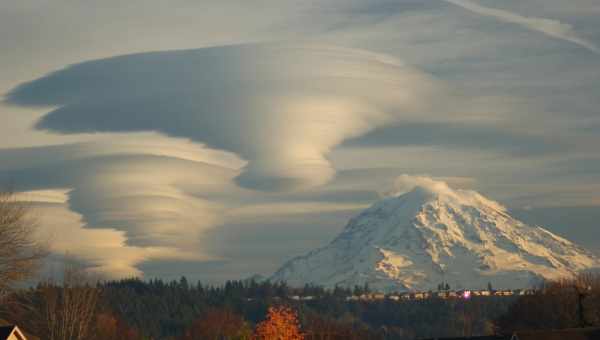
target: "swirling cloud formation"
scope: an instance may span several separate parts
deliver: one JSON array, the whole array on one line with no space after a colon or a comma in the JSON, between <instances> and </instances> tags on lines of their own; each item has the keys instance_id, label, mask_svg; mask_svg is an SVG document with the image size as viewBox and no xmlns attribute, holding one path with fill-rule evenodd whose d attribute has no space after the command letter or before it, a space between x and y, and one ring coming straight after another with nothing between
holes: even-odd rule
<instances>
[{"instance_id":1,"label":"swirling cloud formation","mask_svg":"<svg viewBox=\"0 0 600 340\"><path fill-rule=\"evenodd\" d=\"M110 136L113 140L99 140L95 142L26 148L0 149L0 183L14 183L14 190L20 192L19 199L33 203L35 217L40 219L40 239L48 240L53 254L67 254L88 265L90 269L111 277L143 275L137 266L141 263L153 259L174 259L200 261L215 258L201 247L204 234L221 223L227 206L220 195L237 190L232 181L244 163L231 154L213 151L184 140L140 133L127 136Z\"/></svg>"},{"instance_id":2,"label":"swirling cloud formation","mask_svg":"<svg viewBox=\"0 0 600 340\"><path fill-rule=\"evenodd\" d=\"M390 57L365 51L334 47L304 45L258 44L136 54L90 61L68 67L15 88L6 98L9 103L24 106L50 106L55 107L36 124L38 128L64 133L144 131L155 131L204 143L212 147L233 152L249 162L235 180L243 187L268 191L287 191L322 185L334 177L335 171L326 157L332 148L347 139L358 136L387 123L424 117L431 114L430 104L437 90L435 82L426 75Z\"/></svg>"}]
</instances>

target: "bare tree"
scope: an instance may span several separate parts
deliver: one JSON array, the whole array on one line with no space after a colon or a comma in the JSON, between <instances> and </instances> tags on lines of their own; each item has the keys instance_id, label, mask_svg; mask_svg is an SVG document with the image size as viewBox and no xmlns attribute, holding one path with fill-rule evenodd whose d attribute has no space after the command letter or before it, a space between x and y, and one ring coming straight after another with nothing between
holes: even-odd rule
<instances>
[{"instance_id":1,"label":"bare tree","mask_svg":"<svg viewBox=\"0 0 600 340\"><path fill-rule=\"evenodd\" d=\"M498 321L498 325L503 333L508 334L516 330L554 329L573 328L587 326L600 327L600 274L587 272L570 278L566 278L548 282L539 289L536 294L521 296Z\"/></svg>"},{"instance_id":2,"label":"bare tree","mask_svg":"<svg viewBox=\"0 0 600 340\"><path fill-rule=\"evenodd\" d=\"M62 285L56 284L50 281L42 284L38 287L41 298L41 303L42 321L45 329L42 330L42 334L46 334L48 340L81 340L89 338L91 326L97 311L97 307L100 296L100 290L95 287L94 280L81 266L73 263L66 263L63 275L63 280Z\"/></svg>"},{"instance_id":3,"label":"bare tree","mask_svg":"<svg viewBox=\"0 0 600 340\"><path fill-rule=\"evenodd\" d=\"M30 277L38 267L40 261L46 254L45 248L34 237L36 225L31 217L29 205L18 201L13 193L9 192L0 192L0 302L4 298L13 286L17 283Z\"/></svg>"},{"instance_id":4,"label":"bare tree","mask_svg":"<svg viewBox=\"0 0 600 340\"><path fill-rule=\"evenodd\" d=\"M74 263L65 263L64 271L61 278L52 278L39 283L34 289L16 291L14 295L19 300L12 309L10 319L45 340L84 340L94 339L97 315L100 310L101 291L97 286L97 279L86 272L82 266Z\"/></svg>"}]
</instances>

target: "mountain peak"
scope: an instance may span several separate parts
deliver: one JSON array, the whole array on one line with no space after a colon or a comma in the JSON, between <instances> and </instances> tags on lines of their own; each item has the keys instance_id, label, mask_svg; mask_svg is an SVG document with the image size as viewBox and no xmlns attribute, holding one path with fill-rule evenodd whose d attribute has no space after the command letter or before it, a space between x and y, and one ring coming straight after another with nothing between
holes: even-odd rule
<instances>
[{"instance_id":1,"label":"mountain peak","mask_svg":"<svg viewBox=\"0 0 600 340\"><path fill-rule=\"evenodd\" d=\"M340 285L345 286L368 284L377 289L386 291L399 290L433 290L440 282L447 282L454 288L484 288L490 281L498 288L524 288L541 279L567 276L598 264L598 259L590 253L568 241L540 227L532 227L511 217L504 206L473 191L452 189L446 183L422 177L418 178L401 176L397 182L397 191L390 194L350 220L342 232L327 246L290 261L272 276L272 280L282 280L294 285L310 283L328 286Z\"/></svg>"},{"instance_id":2,"label":"mountain peak","mask_svg":"<svg viewBox=\"0 0 600 340\"><path fill-rule=\"evenodd\" d=\"M407 204L406 202L412 202L410 204L415 206L419 205L422 206L436 201L438 205L442 204L469 207L476 207L480 209L491 209L500 212L506 212L507 208L498 202L491 200L472 190L452 189L444 182L436 181L435 185L426 185L418 184L412 187L409 191L400 193L388 194L386 198L374 204L373 207L377 207L380 204L390 204L385 201L397 202L395 204Z\"/></svg>"}]
</instances>

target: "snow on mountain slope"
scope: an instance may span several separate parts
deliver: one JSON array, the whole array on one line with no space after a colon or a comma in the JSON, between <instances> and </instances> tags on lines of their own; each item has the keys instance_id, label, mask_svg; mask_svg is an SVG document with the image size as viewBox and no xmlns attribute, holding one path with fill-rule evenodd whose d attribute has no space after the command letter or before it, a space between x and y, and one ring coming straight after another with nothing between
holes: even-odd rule
<instances>
[{"instance_id":1,"label":"snow on mountain slope","mask_svg":"<svg viewBox=\"0 0 600 340\"><path fill-rule=\"evenodd\" d=\"M451 189L443 182L430 181L402 195L383 199L352 219L341 233L329 245L289 261L271 277L271 281L286 281L294 287L310 283L331 287L337 285L350 287L367 283L372 288L383 291L424 290L436 289L439 283L446 282L454 289L466 288L483 289L490 282L497 288L526 288L543 278L552 279L571 275L588 268L597 266L600 262L592 253L540 227L529 226L511 217L503 206L472 191Z\"/></svg>"}]
</instances>

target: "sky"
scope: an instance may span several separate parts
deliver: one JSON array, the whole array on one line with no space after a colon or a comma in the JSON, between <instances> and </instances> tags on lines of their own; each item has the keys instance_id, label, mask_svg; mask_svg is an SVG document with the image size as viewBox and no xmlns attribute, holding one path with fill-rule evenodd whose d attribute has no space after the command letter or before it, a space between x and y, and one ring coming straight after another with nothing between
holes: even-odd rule
<instances>
[{"instance_id":1,"label":"sky","mask_svg":"<svg viewBox=\"0 0 600 340\"><path fill-rule=\"evenodd\" d=\"M600 95L600 3L595 0L404 0L240 1L141 0L121 1L22 0L0 2L0 121L0 184L18 192L18 198L31 203L39 228L37 237L48 242L53 263L70 256L106 278L138 276L176 279L181 276L212 283L272 273L287 260L328 243L344 226L347 220L385 195L401 175L425 176L444 181L454 188L473 189L506 206L518 219L541 225L600 254Z\"/></svg>"}]
</instances>

